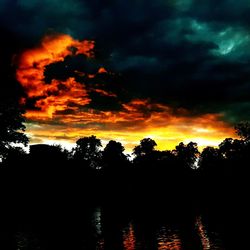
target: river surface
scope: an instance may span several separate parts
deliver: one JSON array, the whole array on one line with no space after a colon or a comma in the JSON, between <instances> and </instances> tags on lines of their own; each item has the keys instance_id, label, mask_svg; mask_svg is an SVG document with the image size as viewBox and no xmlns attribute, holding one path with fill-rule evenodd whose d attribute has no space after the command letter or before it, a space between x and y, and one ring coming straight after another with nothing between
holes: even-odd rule
<instances>
[{"instance_id":1,"label":"river surface","mask_svg":"<svg viewBox=\"0 0 250 250\"><path fill-rule=\"evenodd\" d=\"M166 212L162 211L149 211L137 210L136 213L126 211L114 208L101 207L97 206L90 209L85 209L80 217L78 211L70 215L66 214L62 214L49 217L43 219L41 210L41 219L38 214L26 217L24 215L15 225L7 230L1 235L2 245L1 249L28 250L60 250L64 249L71 250L146 250L166 250L164 249L177 250L183 249L192 250L201 249L205 250L210 249L214 250L219 249L226 249L224 243L222 229L204 215L197 213L193 213L192 215Z\"/></svg>"}]
</instances>

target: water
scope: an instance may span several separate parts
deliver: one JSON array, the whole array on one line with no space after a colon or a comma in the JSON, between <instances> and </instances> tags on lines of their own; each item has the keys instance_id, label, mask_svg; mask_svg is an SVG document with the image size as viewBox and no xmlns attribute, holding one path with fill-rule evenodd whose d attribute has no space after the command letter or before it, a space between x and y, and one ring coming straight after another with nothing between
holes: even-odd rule
<instances>
[{"instance_id":1,"label":"water","mask_svg":"<svg viewBox=\"0 0 250 250\"><path fill-rule=\"evenodd\" d=\"M12 248L9 248L8 241L5 241L6 247L0 249L31 250L60 250L64 249L71 250L144 250L182 250L180 249L194 250L198 249L207 250L225 249L221 232L208 221L204 215L199 214L187 215L172 214L161 212L157 213L141 212L132 213L127 211L98 207L83 211L82 217L73 215L69 218L60 217L55 219L47 218L48 220L35 221L21 220L14 230L9 231L9 235L5 233L5 237L9 238L9 243L11 242Z\"/></svg>"}]
</instances>

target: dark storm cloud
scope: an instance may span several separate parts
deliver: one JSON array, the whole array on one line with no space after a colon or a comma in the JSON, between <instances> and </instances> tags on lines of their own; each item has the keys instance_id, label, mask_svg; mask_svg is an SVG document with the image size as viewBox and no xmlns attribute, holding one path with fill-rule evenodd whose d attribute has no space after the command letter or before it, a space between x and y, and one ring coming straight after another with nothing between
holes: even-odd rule
<instances>
[{"instance_id":1,"label":"dark storm cloud","mask_svg":"<svg viewBox=\"0 0 250 250\"><path fill-rule=\"evenodd\" d=\"M8 27L9 30L13 31L30 42L30 38L33 42L42 37L41 36L50 29L55 29L59 32L64 32L69 31L68 29L76 24L76 20L79 19L79 25L81 25L80 21L81 17L85 17L85 9L83 1L69 0L64 1L56 0L46 0L42 1L34 0L17 0L11 1L5 0L0 6L1 19L1 23Z\"/></svg>"},{"instance_id":2,"label":"dark storm cloud","mask_svg":"<svg viewBox=\"0 0 250 250\"><path fill-rule=\"evenodd\" d=\"M116 97L108 96L104 96L99 94L95 92L93 92L89 95L92 101L90 103L87 107L92 109L106 111L118 111L122 109L122 106L120 102Z\"/></svg>"},{"instance_id":3,"label":"dark storm cloud","mask_svg":"<svg viewBox=\"0 0 250 250\"><path fill-rule=\"evenodd\" d=\"M105 73L99 72L102 65L96 60L92 58L88 58L82 54L78 55L68 56L62 61L50 64L45 67L44 75L46 84L50 84L53 79L62 81L66 81L69 77L73 77L78 82L84 85L84 88L88 93L91 102L86 106L91 109L106 111L118 111L122 109L121 103L124 102L130 101L131 99L123 89L121 85L117 81L120 76L115 76L111 73L106 72L106 69L104 69ZM50 94L57 96L61 90L67 90L67 87L63 84L59 85L57 90L53 90ZM72 110L65 110L65 113L62 111L57 112L56 114L69 114L73 112ZM76 107L75 103L72 107Z\"/></svg>"},{"instance_id":4,"label":"dark storm cloud","mask_svg":"<svg viewBox=\"0 0 250 250\"><path fill-rule=\"evenodd\" d=\"M188 14L197 18L201 20L212 22L216 22L228 24L241 24L249 26L250 16L249 18L250 4L248 0L240 0L236 1L232 0L211 0L207 1L193 0L193 3L188 11Z\"/></svg>"},{"instance_id":5,"label":"dark storm cloud","mask_svg":"<svg viewBox=\"0 0 250 250\"><path fill-rule=\"evenodd\" d=\"M101 65L94 60L92 60L81 54L73 57L72 56L68 56L63 60L65 61L59 62L54 63L47 65L44 73L46 83L50 83L52 79L56 79L64 81L71 77L80 78L76 80L87 82L88 78L80 73L83 73L83 71L85 75L90 74L96 74Z\"/></svg>"},{"instance_id":6,"label":"dark storm cloud","mask_svg":"<svg viewBox=\"0 0 250 250\"><path fill-rule=\"evenodd\" d=\"M96 61L85 61L78 57L73 59L69 57L63 62L47 66L45 77L48 82L55 78L63 80L70 76L78 77L79 82L87 81L77 76L75 72L81 65L90 73L95 71L98 66L103 65L120 77L118 81L127 92L127 99L150 97L153 101L165 103L177 107L182 107L190 109L195 113L216 112L224 112L228 121L235 121L249 118L250 99L250 36L249 29L250 19L249 15L250 4L247 0L243 1L224 0L220 1L214 0L201 1L197 0L127 0L95 0L89 1L67 0L63 1L57 0L27 0L5 1L1 0L0 4L1 24L5 31L15 34L16 39L22 41L22 48L32 43L35 45L44 34L51 31L67 33L78 39L94 39L96 43ZM107 101L106 109L119 109L119 102L113 98L105 97L93 92L96 102L89 105L100 108ZM103 84L102 89L116 93L115 84ZM120 91L119 95L124 95L125 91Z\"/></svg>"}]
</instances>

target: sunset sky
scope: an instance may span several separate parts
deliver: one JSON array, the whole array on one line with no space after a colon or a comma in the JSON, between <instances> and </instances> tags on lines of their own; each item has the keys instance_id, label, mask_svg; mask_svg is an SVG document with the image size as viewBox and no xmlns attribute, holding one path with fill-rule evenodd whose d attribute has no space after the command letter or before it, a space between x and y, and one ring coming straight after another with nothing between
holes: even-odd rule
<instances>
[{"instance_id":1,"label":"sunset sky","mask_svg":"<svg viewBox=\"0 0 250 250\"><path fill-rule=\"evenodd\" d=\"M93 0L89 1L71 0L18 0L14 1L0 0L0 23L2 46L0 50L0 62L2 79L1 88L2 95L7 96L17 91L20 102L26 109L26 132L30 139L30 143L60 143L68 147L72 146L79 137L94 135L103 140L104 145L111 139L119 141L130 151L142 138L149 137L156 141L159 149L171 149L180 142L196 141L200 147L218 145L225 137L236 137L233 126L240 121L249 120L250 116L250 5L249 1L215 0L200 1L196 0Z\"/></svg>"}]
</instances>

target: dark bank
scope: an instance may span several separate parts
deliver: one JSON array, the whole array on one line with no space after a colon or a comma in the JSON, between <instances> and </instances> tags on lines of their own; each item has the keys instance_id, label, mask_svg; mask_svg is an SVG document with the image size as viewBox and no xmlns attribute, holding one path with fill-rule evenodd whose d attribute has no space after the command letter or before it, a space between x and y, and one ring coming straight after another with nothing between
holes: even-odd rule
<instances>
[{"instance_id":1,"label":"dark bank","mask_svg":"<svg viewBox=\"0 0 250 250\"><path fill-rule=\"evenodd\" d=\"M39 145L31 146L28 154L16 149L11 150L1 164L0 179L1 215L1 234L0 239L1 249L29 250L44 249L105 249L110 250L123 249L127 250L140 249L237 249L245 243L241 235L242 229L239 224L245 217L244 209L246 201L244 197L246 190L247 168L249 160L249 140L246 136L240 140L225 139L218 148L207 147L200 154L195 143L186 144L181 143L172 151L159 151L155 149L156 143L152 139L144 138L134 150L135 159L131 160L123 153L124 149L120 142L110 141L105 148L101 151L101 141L94 136L79 139L75 148L70 153L59 146Z\"/></svg>"}]
</instances>

